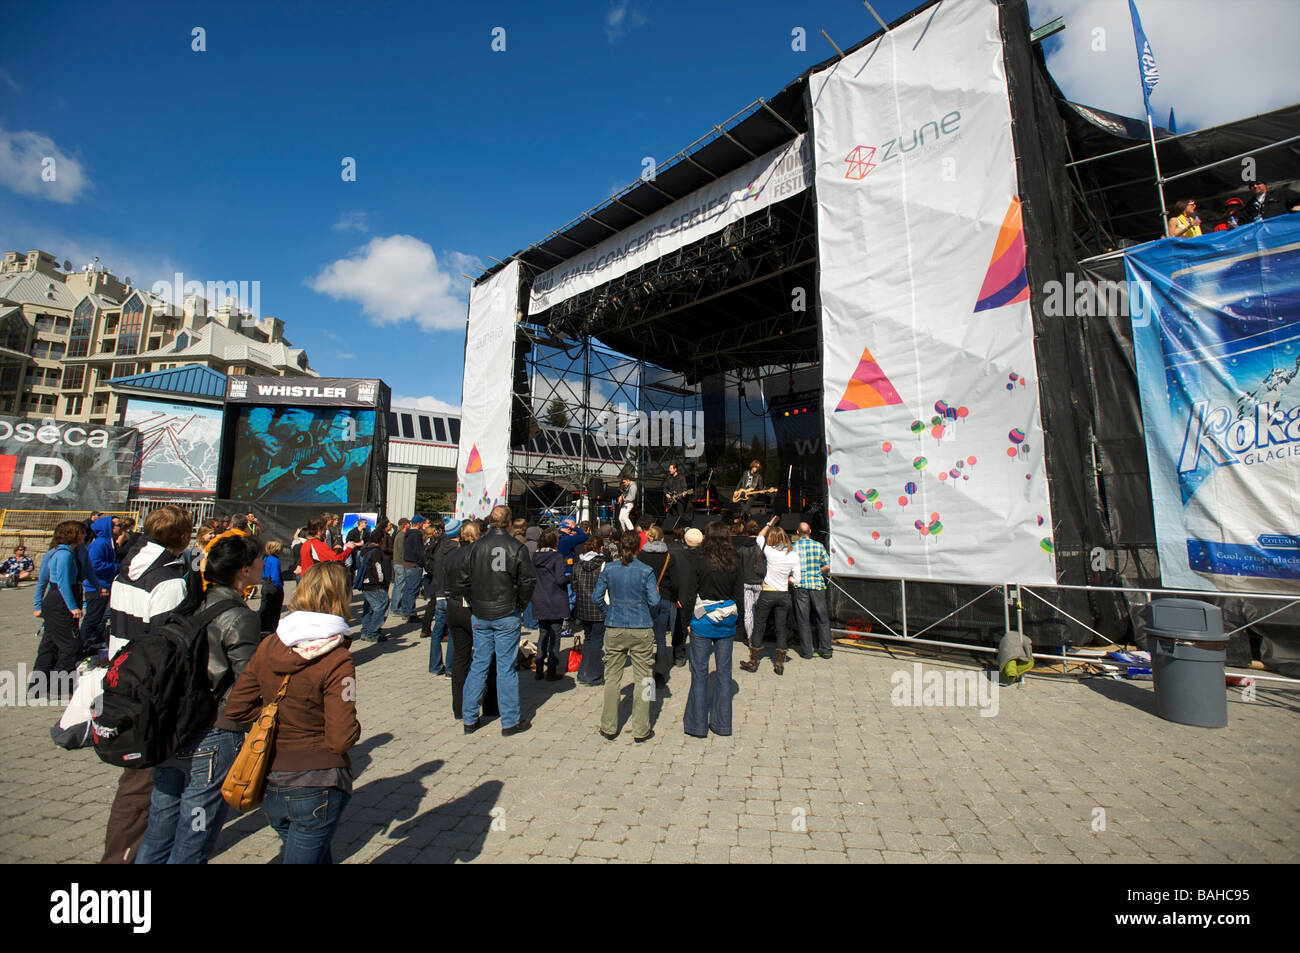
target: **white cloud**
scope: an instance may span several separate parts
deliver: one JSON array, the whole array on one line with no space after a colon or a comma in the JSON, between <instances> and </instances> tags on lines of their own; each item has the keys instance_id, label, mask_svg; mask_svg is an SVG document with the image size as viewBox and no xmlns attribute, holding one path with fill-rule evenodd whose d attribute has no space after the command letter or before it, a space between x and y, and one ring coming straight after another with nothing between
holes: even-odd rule
<instances>
[{"instance_id":1,"label":"white cloud","mask_svg":"<svg viewBox=\"0 0 1300 953\"><path fill-rule=\"evenodd\" d=\"M409 397L394 395L391 400L391 408L416 409L434 413L449 414L455 416L460 416L461 407L431 396L415 397Z\"/></svg>"},{"instance_id":2,"label":"white cloud","mask_svg":"<svg viewBox=\"0 0 1300 953\"><path fill-rule=\"evenodd\" d=\"M332 230L345 231L355 231L365 233L369 232L368 213L364 211L349 211L343 213L338 221L331 226Z\"/></svg>"},{"instance_id":3,"label":"white cloud","mask_svg":"<svg viewBox=\"0 0 1300 953\"><path fill-rule=\"evenodd\" d=\"M339 359L344 360L355 360L357 356L356 354L348 352L340 352L335 356Z\"/></svg>"},{"instance_id":4,"label":"white cloud","mask_svg":"<svg viewBox=\"0 0 1300 953\"><path fill-rule=\"evenodd\" d=\"M9 132L0 126L0 183L18 194L33 198L71 204L91 183L80 162L63 152L49 137L30 131ZM44 179L49 175L53 176L52 182Z\"/></svg>"},{"instance_id":5,"label":"white cloud","mask_svg":"<svg viewBox=\"0 0 1300 953\"><path fill-rule=\"evenodd\" d=\"M605 31L608 38L611 43L628 34L631 30L646 24L648 20L640 11L634 0L613 0L606 13L605 20Z\"/></svg>"},{"instance_id":6,"label":"white cloud","mask_svg":"<svg viewBox=\"0 0 1300 953\"><path fill-rule=\"evenodd\" d=\"M340 259L324 267L317 276L306 281L307 286L334 299L355 301L375 324L386 325L413 320L426 330L458 330L465 327L469 282L461 277L460 270L478 261L471 256L456 252L445 253L446 264L441 262L427 243L406 234L373 238L351 257Z\"/></svg>"},{"instance_id":7,"label":"white cloud","mask_svg":"<svg viewBox=\"0 0 1300 953\"><path fill-rule=\"evenodd\" d=\"M22 87L6 70L0 69L0 81L2 81L16 92L22 92Z\"/></svg>"},{"instance_id":8,"label":"white cloud","mask_svg":"<svg viewBox=\"0 0 1300 953\"><path fill-rule=\"evenodd\" d=\"M1136 6L1161 75L1152 96L1153 120L1164 127L1173 106L1180 132L1226 123L1288 105L1297 99L1295 52L1300 45L1300 17L1292 0L1137 0ZM1047 43L1047 65L1069 100L1145 120L1129 6L1126 0L1030 0L1031 22L1037 26L1063 14L1067 28Z\"/></svg>"}]
</instances>

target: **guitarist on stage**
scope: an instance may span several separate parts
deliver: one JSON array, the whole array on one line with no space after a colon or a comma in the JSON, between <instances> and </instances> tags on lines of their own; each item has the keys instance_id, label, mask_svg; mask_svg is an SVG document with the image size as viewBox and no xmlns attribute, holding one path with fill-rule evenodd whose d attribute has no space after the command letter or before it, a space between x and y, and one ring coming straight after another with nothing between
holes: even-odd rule
<instances>
[{"instance_id":1,"label":"guitarist on stage","mask_svg":"<svg viewBox=\"0 0 1300 953\"><path fill-rule=\"evenodd\" d=\"M762 490L764 487L761 475L762 463L756 459L751 462L749 470L742 475L735 492L749 491L744 494L740 501L741 511L747 518L750 514L753 491Z\"/></svg>"},{"instance_id":2,"label":"guitarist on stage","mask_svg":"<svg viewBox=\"0 0 1300 953\"><path fill-rule=\"evenodd\" d=\"M678 465L674 463L669 465L667 478L664 483L663 489L665 494L665 517L680 519L684 514L687 492L687 485L685 479L681 474Z\"/></svg>"}]
</instances>

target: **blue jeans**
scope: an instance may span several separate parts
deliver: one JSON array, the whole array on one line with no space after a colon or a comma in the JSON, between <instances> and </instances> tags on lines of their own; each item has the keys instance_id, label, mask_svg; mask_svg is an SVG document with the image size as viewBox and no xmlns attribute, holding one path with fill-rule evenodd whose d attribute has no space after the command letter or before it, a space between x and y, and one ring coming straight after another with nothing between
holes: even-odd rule
<instances>
[{"instance_id":1,"label":"blue jeans","mask_svg":"<svg viewBox=\"0 0 1300 953\"><path fill-rule=\"evenodd\" d=\"M519 647L521 620L517 613L489 621L472 616L473 654L471 666L464 688L462 712L465 725L473 725L477 723L489 669L495 655L497 678L497 696L502 729L515 726L520 720L519 683L516 664Z\"/></svg>"},{"instance_id":2,"label":"blue jeans","mask_svg":"<svg viewBox=\"0 0 1300 953\"><path fill-rule=\"evenodd\" d=\"M530 629L539 629L538 621L535 616L530 602L523 608L522 619L522 627Z\"/></svg>"},{"instance_id":3,"label":"blue jeans","mask_svg":"<svg viewBox=\"0 0 1300 953\"><path fill-rule=\"evenodd\" d=\"M395 577L400 588L395 595L397 599L396 608L398 614L408 616L415 615L415 607L423 572L421 567L401 567L404 574L399 577L395 571Z\"/></svg>"},{"instance_id":4,"label":"blue jeans","mask_svg":"<svg viewBox=\"0 0 1300 953\"><path fill-rule=\"evenodd\" d=\"M441 636L444 631L450 632L446 624L446 598L437 598L432 629L428 671L432 674L442 674L445 670L441 647ZM447 658L449 666L451 659L451 647L449 642Z\"/></svg>"},{"instance_id":5,"label":"blue jeans","mask_svg":"<svg viewBox=\"0 0 1300 953\"><path fill-rule=\"evenodd\" d=\"M169 759L153 769L153 786L147 830L135 860L136 864L206 864L229 808L221 795L221 786L243 742L243 733L210 727L198 733Z\"/></svg>"},{"instance_id":6,"label":"blue jeans","mask_svg":"<svg viewBox=\"0 0 1300 953\"><path fill-rule=\"evenodd\" d=\"M88 652L108 643L104 635L104 622L109 606L109 597L99 595L99 590L89 591L85 593L86 607L79 629L79 636L83 652Z\"/></svg>"},{"instance_id":7,"label":"blue jeans","mask_svg":"<svg viewBox=\"0 0 1300 953\"><path fill-rule=\"evenodd\" d=\"M734 641L733 637L717 638L704 638L691 633L689 640L691 683L684 715L684 729L687 734L703 737L711 730L718 735L726 736L732 734L732 658ZM710 654L716 659L713 692L708 692Z\"/></svg>"},{"instance_id":8,"label":"blue jeans","mask_svg":"<svg viewBox=\"0 0 1300 953\"><path fill-rule=\"evenodd\" d=\"M581 620L584 631L581 662L576 677L577 682L587 685L598 685L603 683L604 673L603 648L605 625L604 620L594 621Z\"/></svg>"},{"instance_id":9,"label":"blue jeans","mask_svg":"<svg viewBox=\"0 0 1300 953\"><path fill-rule=\"evenodd\" d=\"M801 652L804 657L811 657L813 647L810 609L817 613L818 650L823 657L831 657L833 650L833 646L827 608L827 589L793 588L793 606L800 640Z\"/></svg>"},{"instance_id":10,"label":"blue jeans","mask_svg":"<svg viewBox=\"0 0 1300 953\"><path fill-rule=\"evenodd\" d=\"M361 617L361 630L358 638L372 641L376 639L387 617L389 604L389 596L385 589L363 590L363 603Z\"/></svg>"},{"instance_id":11,"label":"blue jeans","mask_svg":"<svg viewBox=\"0 0 1300 953\"><path fill-rule=\"evenodd\" d=\"M667 644L667 632L673 618L677 613L677 607L671 602L662 598L657 607L651 611L652 625L656 648L654 667L654 673L664 675L671 666L672 658L671 652Z\"/></svg>"},{"instance_id":12,"label":"blue jeans","mask_svg":"<svg viewBox=\"0 0 1300 953\"><path fill-rule=\"evenodd\" d=\"M342 813L351 796L340 788L306 787L281 787L268 782L262 807L270 825L279 836L283 845L283 864L332 864L331 841Z\"/></svg>"}]
</instances>

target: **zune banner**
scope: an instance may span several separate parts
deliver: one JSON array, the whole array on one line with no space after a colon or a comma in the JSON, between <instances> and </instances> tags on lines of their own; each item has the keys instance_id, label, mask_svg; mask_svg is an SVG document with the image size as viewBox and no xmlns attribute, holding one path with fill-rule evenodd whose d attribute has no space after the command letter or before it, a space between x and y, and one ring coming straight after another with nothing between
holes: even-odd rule
<instances>
[{"instance_id":1,"label":"zune banner","mask_svg":"<svg viewBox=\"0 0 1300 953\"><path fill-rule=\"evenodd\" d=\"M989 0L935 4L809 79L812 98L823 345L823 394L832 572L838 575L962 583L1054 583L1056 576L1026 256L1026 242L1012 141L1012 122L997 4Z\"/></svg>"},{"instance_id":2,"label":"zune banner","mask_svg":"<svg viewBox=\"0 0 1300 953\"><path fill-rule=\"evenodd\" d=\"M272 407L240 405L233 426L233 460L229 499L260 503L340 504L367 500L368 482L375 435L376 410L342 407Z\"/></svg>"},{"instance_id":3,"label":"zune banner","mask_svg":"<svg viewBox=\"0 0 1300 953\"><path fill-rule=\"evenodd\" d=\"M1192 239L1165 239L1125 254L1127 279L1143 293L1129 295L1162 583L1171 588L1300 593L1300 215L1294 214Z\"/></svg>"},{"instance_id":4,"label":"zune banner","mask_svg":"<svg viewBox=\"0 0 1300 953\"><path fill-rule=\"evenodd\" d=\"M130 428L62 422L47 419L42 422L0 415L0 507L16 509L110 509L123 507L127 503L136 450L137 431Z\"/></svg>"}]
</instances>

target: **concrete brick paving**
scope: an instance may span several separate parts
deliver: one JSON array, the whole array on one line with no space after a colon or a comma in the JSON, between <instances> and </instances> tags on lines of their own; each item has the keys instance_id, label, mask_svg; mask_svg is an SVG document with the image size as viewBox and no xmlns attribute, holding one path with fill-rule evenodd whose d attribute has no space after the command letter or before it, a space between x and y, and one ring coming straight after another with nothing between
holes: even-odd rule
<instances>
[{"instance_id":1,"label":"concrete brick paving","mask_svg":"<svg viewBox=\"0 0 1300 953\"><path fill-rule=\"evenodd\" d=\"M978 708L898 708L890 705L891 674L913 664L841 647L832 660L792 661L779 679L766 662L758 675L735 670L735 735L696 740L680 730L689 669L675 669L669 688L653 706L655 739L637 746L626 732L610 744L596 733L602 694L566 679L558 684L521 678L523 709L536 727L524 735L502 739L495 723L467 737L450 710L450 680L427 675L428 642L403 623L396 642L356 646L362 740L353 752L357 788L334 840L335 859L345 863L502 862L918 863L1297 862L1300 853L1300 692L1262 688L1252 703L1230 694L1228 729L1213 730L1174 725L1156 717L1151 683L1032 681L1022 689L1002 689L997 717L981 717ZM65 752L52 745L47 731L60 714L52 708L0 707L0 862L97 861L117 773L87 751ZM0 591L0 673L30 665L36 651L30 589ZM278 840L256 812L227 821L213 863L265 863L278 855ZM1095 808L1105 808L1106 830L1093 831ZM631 708L630 684L625 690L623 718Z\"/></svg>"}]
</instances>

